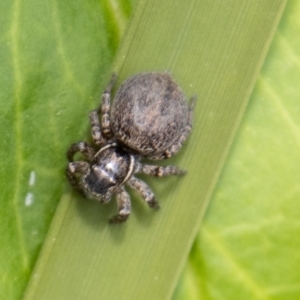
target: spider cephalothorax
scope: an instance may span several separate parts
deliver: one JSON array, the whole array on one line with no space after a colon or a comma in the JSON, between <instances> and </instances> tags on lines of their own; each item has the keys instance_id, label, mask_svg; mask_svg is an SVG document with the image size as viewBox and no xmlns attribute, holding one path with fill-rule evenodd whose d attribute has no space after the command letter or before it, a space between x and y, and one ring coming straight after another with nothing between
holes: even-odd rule
<instances>
[{"instance_id":1,"label":"spider cephalothorax","mask_svg":"<svg viewBox=\"0 0 300 300\"><path fill-rule=\"evenodd\" d=\"M168 73L143 73L130 78L123 83L116 95L110 112L110 101L111 91L116 78L114 74L102 97L102 103L99 109L91 112L90 117L92 128L92 136L95 146L93 147L84 142L75 143L68 149L67 155L69 162L66 173L71 185L85 197L95 199L105 203L109 202L113 194L116 194L119 213L109 220L113 223L119 223L124 221L129 217L131 207L129 195L124 188L125 183L139 192L150 207L159 208L158 202L148 185L134 176L135 173L143 173L160 177L171 175L181 175L186 173L175 166L157 166L140 163L141 158L145 157L151 160L156 160L169 158L179 151L183 143L189 134L192 127L192 112L195 100L194 96L189 106L186 102L182 91ZM79 161L73 162L73 157L76 152L80 152L86 157L86 161ZM100 123L98 113L102 114Z\"/></svg>"}]
</instances>

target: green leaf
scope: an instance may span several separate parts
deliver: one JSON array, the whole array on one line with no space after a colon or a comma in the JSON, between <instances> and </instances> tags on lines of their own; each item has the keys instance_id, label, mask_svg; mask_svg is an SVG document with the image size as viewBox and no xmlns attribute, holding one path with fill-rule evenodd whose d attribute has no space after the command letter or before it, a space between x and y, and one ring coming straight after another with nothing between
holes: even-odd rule
<instances>
[{"instance_id":1,"label":"green leaf","mask_svg":"<svg viewBox=\"0 0 300 300\"><path fill-rule=\"evenodd\" d=\"M299 252L300 244L300 185L300 130L299 107L300 91L299 87L300 69L300 25L299 21L300 9L299 1L288 1L288 3L247 109L233 147L213 197L211 204L191 253L174 300L187 299L300 299L300 256Z\"/></svg>"},{"instance_id":2,"label":"green leaf","mask_svg":"<svg viewBox=\"0 0 300 300\"><path fill-rule=\"evenodd\" d=\"M0 72L1 86L0 93L1 129L0 172L1 207L0 214L1 223L0 230L0 299L19 299L25 287L58 202L66 184L64 172L66 162L65 151L71 142L84 136L88 125L87 112L95 106L110 68L115 51L130 11L130 2L89 1L44 1L36 0L12 1L0 0L1 17L0 22L0 55L1 65ZM122 23L116 21L113 25L104 21L114 14L122 17ZM119 35L114 34L114 43L110 43L111 32L118 31ZM106 15L103 5L110 7L110 16Z\"/></svg>"},{"instance_id":3,"label":"green leaf","mask_svg":"<svg viewBox=\"0 0 300 300\"><path fill-rule=\"evenodd\" d=\"M140 2L125 40L118 54L114 69L120 74L119 83L131 74L149 70L169 70L180 84L188 96L196 93L198 97L194 129L192 136L179 155L166 162L183 166L189 170L189 174L184 178L170 178L163 180L144 178L160 198L162 209L158 214L143 205L137 194L131 193L133 212L128 222L120 226L109 226L106 221L116 210L114 200L106 207L92 201L88 202L68 191L62 198L26 292L25 299L165 299L171 296L181 270L217 180L257 76L286 1L270 0L245 2L233 1L229 3L222 1L193 1L186 3L180 1L154 0ZM80 117L70 119L68 139L84 138L83 130L75 130L74 121L85 123L87 129L87 113L92 104L78 105L78 96L72 102Z\"/></svg>"}]
</instances>

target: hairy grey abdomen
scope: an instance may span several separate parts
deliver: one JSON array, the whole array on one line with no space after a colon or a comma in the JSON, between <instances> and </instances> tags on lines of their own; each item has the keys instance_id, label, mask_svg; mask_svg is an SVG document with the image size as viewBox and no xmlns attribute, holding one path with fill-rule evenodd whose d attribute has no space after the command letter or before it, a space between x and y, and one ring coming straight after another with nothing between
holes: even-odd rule
<instances>
[{"instance_id":1,"label":"hairy grey abdomen","mask_svg":"<svg viewBox=\"0 0 300 300\"><path fill-rule=\"evenodd\" d=\"M121 142L126 146L136 151L145 156L161 153L167 149L176 142L187 125L188 119L188 106L181 90L168 73L147 73L145 74L140 74L129 79L121 86L116 96L112 106L111 119L111 128L116 139Z\"/></svg>"}]
</instances>

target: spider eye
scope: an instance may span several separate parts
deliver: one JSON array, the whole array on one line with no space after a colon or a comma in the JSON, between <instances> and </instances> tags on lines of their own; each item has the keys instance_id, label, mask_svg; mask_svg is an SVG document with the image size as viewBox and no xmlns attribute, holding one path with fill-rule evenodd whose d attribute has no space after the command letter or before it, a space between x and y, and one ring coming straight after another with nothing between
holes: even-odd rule
<instances>
[{"instance_id":1,"label":"spider eye","mask_svg":"<svg viewBox=\"0 0 300 300\"><path fill-rule=\"evenodd\" d=\"M115 179L109 176L103 172L95 172L94 170L86 177L85 181L88 185L90 189L91 190L96 193L103 196L107 193L109 189L117 185L117 183Z\"/></svg>"}]
</instances>

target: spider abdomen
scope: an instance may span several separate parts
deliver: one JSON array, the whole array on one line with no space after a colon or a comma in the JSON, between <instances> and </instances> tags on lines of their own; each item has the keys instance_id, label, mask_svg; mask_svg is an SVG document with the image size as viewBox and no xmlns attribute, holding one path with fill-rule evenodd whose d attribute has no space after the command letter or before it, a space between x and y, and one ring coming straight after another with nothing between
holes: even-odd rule
<instances>
[{"instance_id":1,"label":"spider abdomen","mask_svg":"<svg viewBox=\"0 0 300 300\"><path fill-rule=\"evenodd\" d=\"M176 142L182 134L188 124L189 110L187 103L181 90L168 73L145 73L133 77L124 82L120 88L116 96L112 106L111 117L111 127L114 137L125 146L144 156L149 156L163 152Z\"/></svg>"}]
</instances>

